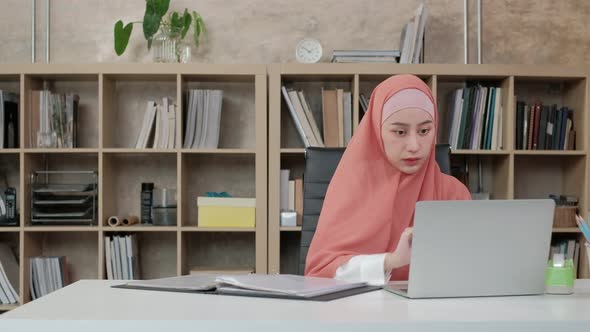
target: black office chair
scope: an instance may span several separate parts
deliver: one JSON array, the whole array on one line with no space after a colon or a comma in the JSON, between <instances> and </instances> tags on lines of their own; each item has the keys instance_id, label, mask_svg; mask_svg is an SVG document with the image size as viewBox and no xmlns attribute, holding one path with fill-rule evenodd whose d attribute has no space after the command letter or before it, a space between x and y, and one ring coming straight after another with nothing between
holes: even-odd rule
<instances>
[{"instance_id":1,"label":"black office chair","mask_svg":"<svg viewBox=\"0 0 590 332\"><path fill-rule=\"evenodd\" d=\"M328 186L339 162L344 152L344 148L328 148L310 147L306 149L306 163L304 175L303 206L303 213L299 257L299 264L298 273L303 276L304 273L307 253L316 229L320 213ZM437 144L435 148L435 159L443 173L450 174L450 148L449 144Z\"/></svg>"}]
</instances>

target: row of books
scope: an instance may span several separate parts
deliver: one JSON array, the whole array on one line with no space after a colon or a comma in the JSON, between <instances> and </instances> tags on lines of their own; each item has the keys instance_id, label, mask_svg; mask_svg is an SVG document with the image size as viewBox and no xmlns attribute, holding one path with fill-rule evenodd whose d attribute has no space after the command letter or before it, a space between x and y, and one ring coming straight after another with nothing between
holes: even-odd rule
<instances>
[{"instance_id":1,"label":"row of books","mask_svg":"<svg viewBox=\"0 0 590 332\"><path fill-rule=\"evenodd\" d=\"M554 254L563 254L565 259L572 259L574 265L574 269L577 275L578 266L580 254L580 244L578 240L572 239L561 239L559 240L553 241L551 245L548 259L553 259Z\"/></svg>"},{"instance_id":2,"label":"row of books","mask_svg":"<svg viewBox=\"0 0 590 332\"><path fill-rule=\"evenodd\" d=\"M575 140L574 117L573 110L566 106L559 108L556 104L550 105L546 105L539 101L531 104L524 101L517 101L516 106L516 148L523 150L571 150L575 149Z\"/></svg>"},{"instance_id":3,"label":"row of books","mask_svg":"<svg viewBox=\"0 0 590 332\"><path fill-rule=\"evenodd\" d=\"M501 149L503 144L502 137L502 115L503 111L502 102L502 89L498 87L485 87L479 85L457 89L450 93L448 97L448 107L445 121L443 136L446 141L450 144L452 149L491 150Z\"/></svg>"},{"instance_id":4,"label":"row of books","mask_svg":"<svg viewBox=\"0 0 590 332\"><path fill-rule=\"evenodd\" d=\"M192 89L188 91L187 97L186 110L184 117L186 120L184 131L184 148L198 148L213 149L218 148L220 133L220 126L223 95L223 90Z\"/></svg>"},{"instance_id":5,"label":"row of books","mask_svg":"<svg viewBox=\"0 0 590 332\"><path fill-rule=\"evenodd\" d=\"M303 91L289 88L282 86L282 94L300 137L306 147L312 146L327 147L341 147L346 146L352 137L353 120L352 119L352 99L351 92L340 89L322 89L322 129L321 132L312 111Z\"/></svg>"},{"instance_id":6,"label":"row of books","mask_svg":"<svg viewBox=\"0 0 590 332\"><path fill-rule=\"evenodd\" d=\"M68 270L66 258L65 256L41 256L37 257L30 257L29 261L30 275L30 284L31 296L33 300L51 293L69 284Z\"/></svg>"},{"instance_id":7,"label":"row of books","mask_svg":"<svg viewBox=\"0 0 590 332\"><path fill-rule=\"evenodd\" d=\"M334 63L397 63L399 59L400 55L400 50L334 50L332 55L331 62Z\"/></svg>"},{"instance_id":8,"label":"row of books","mask_svg":"<svg viewBox=\"0 0 590 332\"><path fill-rule=\"evenodd\" d=\"M19 148L19 95L11 92L0 90L0 148Z\"/></svg>"},{"instance_id":9,"label":"row of books","mask_svg":"<svg viewBox=\"0 0 590 332\"><path fill-rule=\"evenodd\" d=\"M139 252L137 238L137 234L127 234L125 235L113 235L104 237L105 245L105 261L107 273L107 278L110 280L129 280L140 279Z\"/></svg>"},{"instance_id":10,"label":"row of books","mask_svg":"<svg viewBox=\"0 0 590 332\"><path fill-rule=\"evenodd\" d=\"M303 181L302 177L290 179L290 169L281 169L280 174L280 212L295 212L295 221L286 214L282 214L280 224L282 226L302 226L303 202Z\"/></svg>"},{"instance_id":11,"label":"row of books","mask_svg":"<svg viewBox=\"0 0 590 332\"><path fill-rule=\"evenodd\" d=\"M422 53L426 22L428 17L428 9L425 3L421 3L415 11L413 17L404 26L400 35L400 41L399 45L401 53L399 63L403 64L418 63L423 62Z\"/></svg>"},{"instance_id":12,"label":"row of books","mask_svg":"<svg viewBox=\"0 0 590 332\"><path fill-rule=\"evenodd\" d=\"M176 106L171 98L163 96L161 105L152 100L148 101L142 124L141 129L137 137L135 148L155 148L164 149L175 148L176 126Z\"/></svg>"},{"instance_id":13,"label":"row of books","mask_svg":"<svg viewBox=\"0 0 590 332\"><path fill-rule=\"evenodd\" d=\"M30 138L31 145L41 148L74 148L78 147L77 139L78 123L78 109L80 100L79 95L72 93L54 93L49 90L32 90L31 97Z\"/></svg>"},{"instance_id":14,"label":"row of books","mask_svg":"<svg viewBox=\"0 0 590 332\"><path fill-rule=\"evenodd\" d=\"M15 304L19 302L18 289L18 283L19 269L18 262L16 258L8 244L0 242L0 304Z\"/></svg>"}]
</instances>

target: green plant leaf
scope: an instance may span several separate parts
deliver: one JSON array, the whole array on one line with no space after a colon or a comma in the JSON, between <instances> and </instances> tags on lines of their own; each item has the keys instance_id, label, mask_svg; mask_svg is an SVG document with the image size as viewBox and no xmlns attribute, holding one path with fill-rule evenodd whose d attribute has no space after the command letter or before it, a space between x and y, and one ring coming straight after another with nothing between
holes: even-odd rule
<instances>
[{"instance_id":1,"label":"green plant leaf","mask_svg":"<svg viewBox=\"0 0 590 332\"><path fill-rule=\"evenodd\" d=\"M131 32L132 34L133 23L128 23L125 27L121 20L116 22L114 29L114 37L115 51L118 56L121 56L124 52L128 44L130 38Z\"/></svg>"},{"instance_id":2,"label":"green plant leaf","mask_svg":"<svg viewBox=\"0 0 590 332\"><path fill-rule=\"evenodd\" d=\"M147 0L146 3L146 9L149 7L151 11L161 17L163 17L167 12L169 8L170 0Z\"/></svg>"},{"instance_id":3,"label":"green plant leaf","mask_svg":"<svg viewBox=\"0 0 590 332\"><path fill-rule=\"evenodd\" d=\"M194 39L196 47L200 46L199 45L199 40L201 33L205 30L205 26L201 16L197 12L193 11L194 29Z\"/></svg>"},{"instance_id":4,"label":"green plant leaf","mask_svg":"<svg viewBox=\"0 0 590 332\"><path fill-rule=\"evenodd\" d=\"M182 23L183 25L182 21L179 16L178 11L177 13L176 11L172 13L170 17L170 28L171 32L178 33L179 35L183 28Z\"/></svg>"},{"instance_id":5,"label":"green plant leaf","mask_svg":"<svg viewBox=\"0 0 590 332\"><path fill-rule=\"evenodd\" d=\"M154 34L158 31L162 17L154 13L149 11L146 6L146 12L144 16L143 25L144 38L148 41L148 51L151 47L151 44Z\"/></svg>"},{"instance_id":6,"label":"green plant leaf","mask_svg":"<svg viewBox=\"0 0 590 332\"><path fill-rule=\"evenodd\" d=\"M182 19L183 21L183 25L181 33L181 39L184 39L190 27L191 22L192 20L191 16L186 8L185 9Z\"/></svg>"}]
</instances>

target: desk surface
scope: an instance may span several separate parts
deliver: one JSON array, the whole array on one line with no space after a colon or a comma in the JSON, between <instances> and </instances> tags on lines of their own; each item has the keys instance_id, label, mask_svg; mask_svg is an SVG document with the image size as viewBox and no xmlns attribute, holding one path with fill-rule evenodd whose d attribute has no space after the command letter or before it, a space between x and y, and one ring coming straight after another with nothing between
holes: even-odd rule
<instances>
[{"instance_id":1,"label":"desk surface","mask_svg":"<svg viewBox=\"0 0 590 332\"><path fill-rule=\"evenodd\" d=\"M550 295L507 297L409 300L391 293L381 290L327 302L318 302L167 292L110 288L122 281L90 280L81 280L60 290L17 308L0 316L0 323L9 321L26 319L43 320L193 320L201 322L236 322L242 326L264 322L292 322L299 332L306 324L317 327L322 326L323 331L328 326L369 326L386 328L395 325L400 327L431 326L440 328L442 324L450 328L456 323L493 327L532 327L537 325L553 329L557 323L563 328L590 327L590 280L577 280L575 295Z\"/></svg>"}]
</instances>

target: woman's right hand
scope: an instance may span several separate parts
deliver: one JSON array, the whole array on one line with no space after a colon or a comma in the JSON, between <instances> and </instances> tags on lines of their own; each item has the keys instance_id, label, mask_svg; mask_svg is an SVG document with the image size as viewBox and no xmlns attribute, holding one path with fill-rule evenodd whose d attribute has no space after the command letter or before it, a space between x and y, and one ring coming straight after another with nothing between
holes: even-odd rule
<instances>
[{"instance_id":1,"label":"woman's right hand","mask_svg":"<svg viewBox=\"0 0 590 332\"><path fill-rule=\"evenodd\" d=\"M411 249L412 233L413 228L410 227L405 229L403 233L401 234L400 239L394 252L386 254L385 259L384 266L385 270L389 272L394 269L410 264Z\"/></svg>"}]
</instances>

